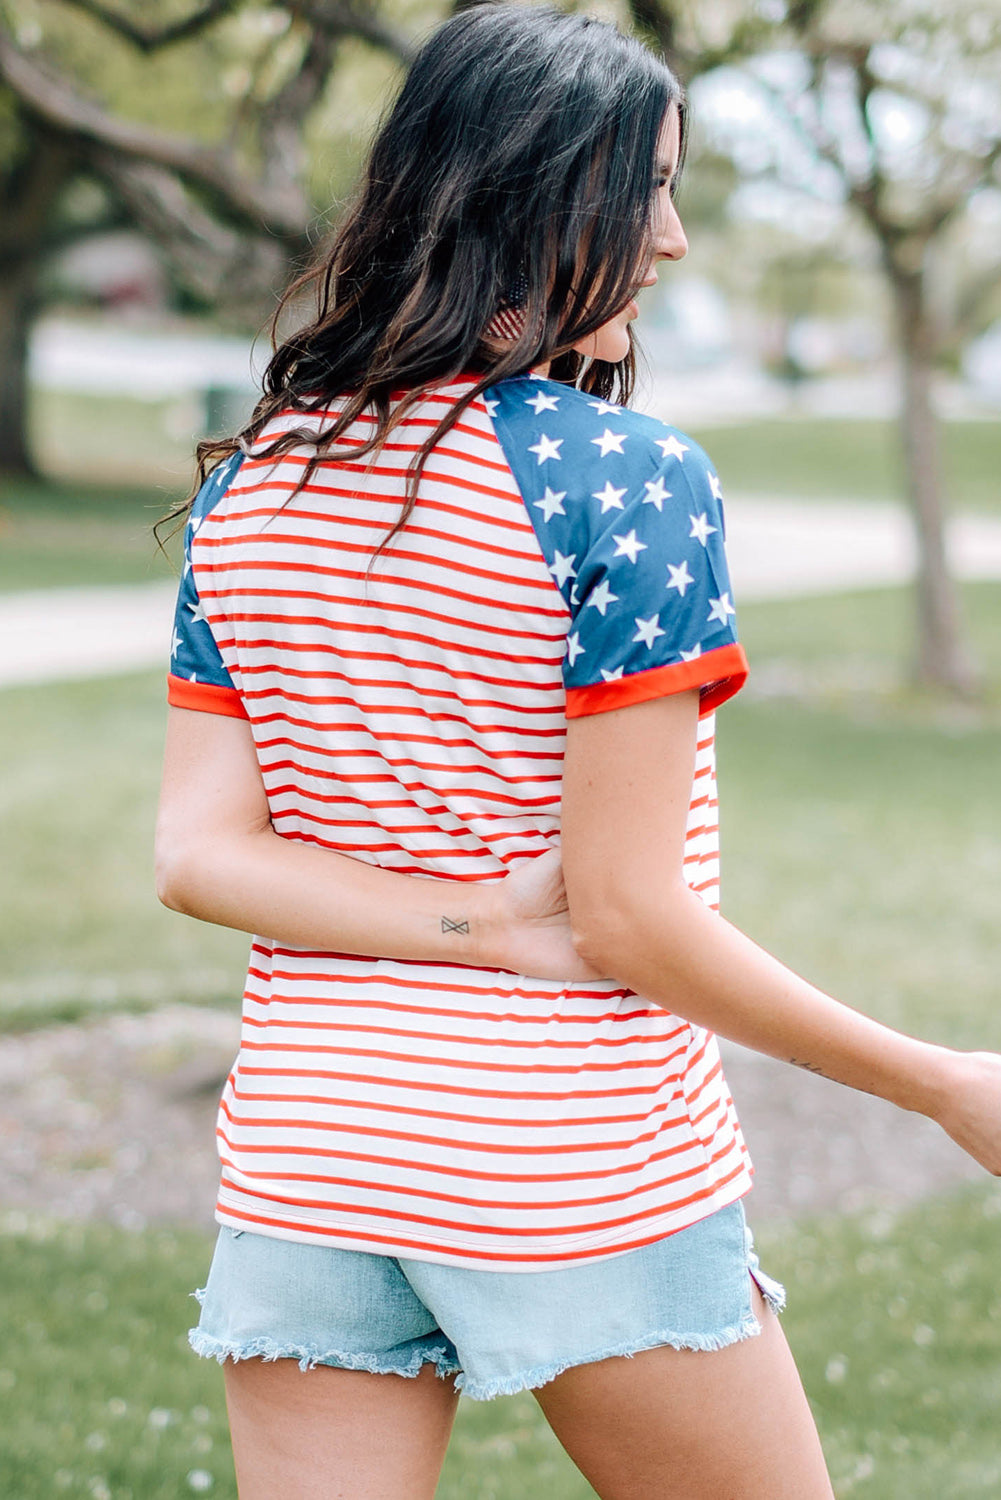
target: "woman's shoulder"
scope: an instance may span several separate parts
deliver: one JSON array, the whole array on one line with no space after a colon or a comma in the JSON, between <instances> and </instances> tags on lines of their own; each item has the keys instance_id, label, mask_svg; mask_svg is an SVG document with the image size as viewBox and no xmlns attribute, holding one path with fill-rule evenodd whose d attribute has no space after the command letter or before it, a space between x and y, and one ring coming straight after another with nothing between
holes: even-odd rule
<instances>
[{"instance_id":1,"label":"woman's shoulder","mask_svg":"<svg viewBox=\"0 0 1001 1500\"><path fill-rule=\"evenodd\" d=\"M719 503L721 486L710 458L692 437L660 419L534 374L505 379L485 392L487 407L510 465L522 489L537 489L540 479L555 493L562 491L602 505L602 514L635 496L662 513L664 500L675 494Z\"/></svg>"},{"instance_id":2,"label":"woman's shoulder","mask_svg":"<svg viewBox=\"0 0 1001 1500\"><path fill-rule=\"evenodd\" d=\"M602 399L568 385L532 374L505 379L485 392L489 412L510 439L530 438L524 452L535 455L536 466L573 460L574 465L596 468L609 461L621 472L673 466L713 473L713 464L703 448L687 433L652 415Z\"/></svg>"}]
</instances>

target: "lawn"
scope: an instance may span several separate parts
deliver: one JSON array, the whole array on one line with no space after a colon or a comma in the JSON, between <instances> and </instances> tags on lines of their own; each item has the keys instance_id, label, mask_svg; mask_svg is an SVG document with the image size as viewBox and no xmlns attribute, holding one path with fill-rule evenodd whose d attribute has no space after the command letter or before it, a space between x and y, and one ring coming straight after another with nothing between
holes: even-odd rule
<instances>
[{"instance_id":1,"label":"lawn","mask_svg":"<svg viewBox=\"0 0 1001 1500\"><path fill-rule=\"evenodd\" d=\"M901 1213L816 1221L783 1228L781 1239L758 1236L769 1266L786 1281L791 1301L784 1322L815 1410L838 1496L876 1500L962 1500L1001 1492L997 1415L1001 1394L1001 1303L997 1275L1001 1190L991 1185ZM234 1500L219 1367L189 1353L184 1332L196 1315L188 1293L205 1279L209 1241L188 1233L131 1234L105 1225L74 1227L9 1215L0 1226L0 1389L3 1393L4 1440L0 1447L0 1492L18 1500L50 1500L57 1495L104 1500L175 1500L197 1492ZM584 1500L593 1494L547 1430L529 1394L483 1404L462 1402L437 1500Z\"/></svg>"},{"instance_id":2,"label":"lawn","mask_svg":"<svg viewBox=\"0 0 1001 1500\"><path fill-rule=\"evenodd\" d=\"M890 421L788 417L692 431L711 455L725 487L737 493L808 499L890 500L903 498L903 469L897 429ZM952 509L1001 513L1001 421L957 421L944 424L943 465L947 493Z\"/></svg>"},{"instance_id":3,"label":"lawn","mask_svg":"<svg viewBox=\"0 0 1001 1500\"><path fill-rule=\"evenodd\" d=\"M33 588L146 582L171 576L171 563L155 545L151 528L182 493L177 487L134 484L129 486L49 480L6 480L0 505L0 592Z\"/></svg>"}]
</instances>

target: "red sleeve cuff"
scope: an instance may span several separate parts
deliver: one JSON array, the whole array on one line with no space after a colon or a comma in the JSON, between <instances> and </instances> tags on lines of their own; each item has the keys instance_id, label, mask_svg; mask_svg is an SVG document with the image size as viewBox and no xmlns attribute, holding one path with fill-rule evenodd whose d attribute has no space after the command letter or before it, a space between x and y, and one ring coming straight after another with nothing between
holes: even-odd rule
<instances>
[{"instance_id":1,"label":"red sleeve cuff","mask_svg":"<svg viewBox=\"0 0 1001 1500\"><path fill-rule=\"evenodd\" d=\"M736 693L743 686L749 672L743 646L733 643L710 651L692 660L649 669L628 676L568 690L566 701L567 719L613 710L692 688L701 689L700 717L704 717Z\"/></svg>"},{"instance_id":2,"label":"red sleeve cuff","mask_svg":"<svg viewBox=\"0 0 1001 1500\"><path fill-rule=\"evenodd\" d=\"M244 719L249 718L239 692L234 688L216 684L193 682L168 673L168 703L177 707Z\"/></svg>"}]
</instances>

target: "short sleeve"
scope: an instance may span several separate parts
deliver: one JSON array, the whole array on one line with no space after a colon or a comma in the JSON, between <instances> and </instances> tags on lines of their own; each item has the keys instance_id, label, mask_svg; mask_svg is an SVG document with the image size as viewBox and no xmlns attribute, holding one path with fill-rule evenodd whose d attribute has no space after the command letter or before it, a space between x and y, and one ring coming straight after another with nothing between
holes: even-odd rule
<instances>
[{"instance_id":1,"label":"short sleeve","mask_svg":"<svg viewBox=\"0 0 1001 1500\"><path fill-rule=\"evenodd\" d=\"M213 471L197 495L185 528L182 573L174 617L168 678L168 702L174 706L241 718L248 717L243 702L224 663L199 594L192 564L192 549L199 527L231 483L242 455L236 454Z\"/></svg>"},{"instance_id":2,"label":"short sleeve","mask_svg":"<svg viewBox=\"0 0 1001 1500\"><path fill-rule=\"evenodd\" d=\"M673 434L658 443L664 458L632 492L616 492L614 485L593 499L602 505L602 515L592 518L586 550L571 566L569 602L572 619L564 665L568 718L605 711L687 689L700 688L703 716L735 693L747 678L747 662L736 632L736 616L724 547L724 521L719 480L701 449Z\"/></svg>"}]
</instances>

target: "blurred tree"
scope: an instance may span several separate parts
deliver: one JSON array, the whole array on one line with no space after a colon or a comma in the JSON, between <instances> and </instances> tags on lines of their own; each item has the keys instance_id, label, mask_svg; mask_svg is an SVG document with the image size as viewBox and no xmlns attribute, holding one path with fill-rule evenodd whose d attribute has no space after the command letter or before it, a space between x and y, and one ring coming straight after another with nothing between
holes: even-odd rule
<instances>
[{"instance_id":1,"label":"blurred tree","mask_svg":"<svg viewBox=\"0 0 1001 1500\"><path fill-rule=\"evenodd\" d=\"M963 642L956 589L949 575L944 538L945 503L938 422L932 394L936 365L958 336L959 306L950 312L936 293L935 256L965 216L974 194L1001 182L1001 17L995 4L955 0L947 7L934 0L836 5L829 0L803 0L789 9L787 24L806 66L803 86L766 78L762 81L775 108L838 179L846 198L878 243L882 267L892 293L903 378L902 431L907 482L920 542L918 679L961 693L973 691L976 676ZM961 315L968 327L1001 280L1001 257L966 293Z\"/></svg>"},{"instance_id":2,"label":"blurred tree","mask_svg":"<svg viewBox=\"0 0 1001 1500\"><path fill-rule=\"evenodd\" d=\"M292 260L306 253L316 209L310 191L309 121L326 94L341 42L354 37L405 65L413 47L404 25L365 0L288 0L274 5L245 0L204 0L194 8L135 0L128 6L95 0L12 0L0 10L0 470L29 473L34 466L27 435L27 351L30 330L42 301L41 271L51 253L84 235L127 224L138 226L158 247L178 283L206 304L242 304L255 321ZM82 214L72 191L83 179L100 185Z\"/></svg>"},{"instance_id":3,"label":"blurred tree","mask_svg":"<svg viewBox=\"0 0 1001 1500\"><path fill-rule=\"evenodd\" d=\"M975 690L976 674L964 643L957 592L948 568L939 428L933 397L935 368L997 308L1001 269L997 248L978 257L961 254L971 204L1001 188L1001 11L994 0L722 0L710 10L689 0L630 0L633 14L693 75L724 63L738 68L746 86L767 102L767 110L736 133L733 143L741 173L766 177L801 196L813 194L835 206L841 202L868 234L890 293L902 375L901 432L906 480L919 543L917 676L921 682L964 695Z\"/></svg>"}]
</instances>

